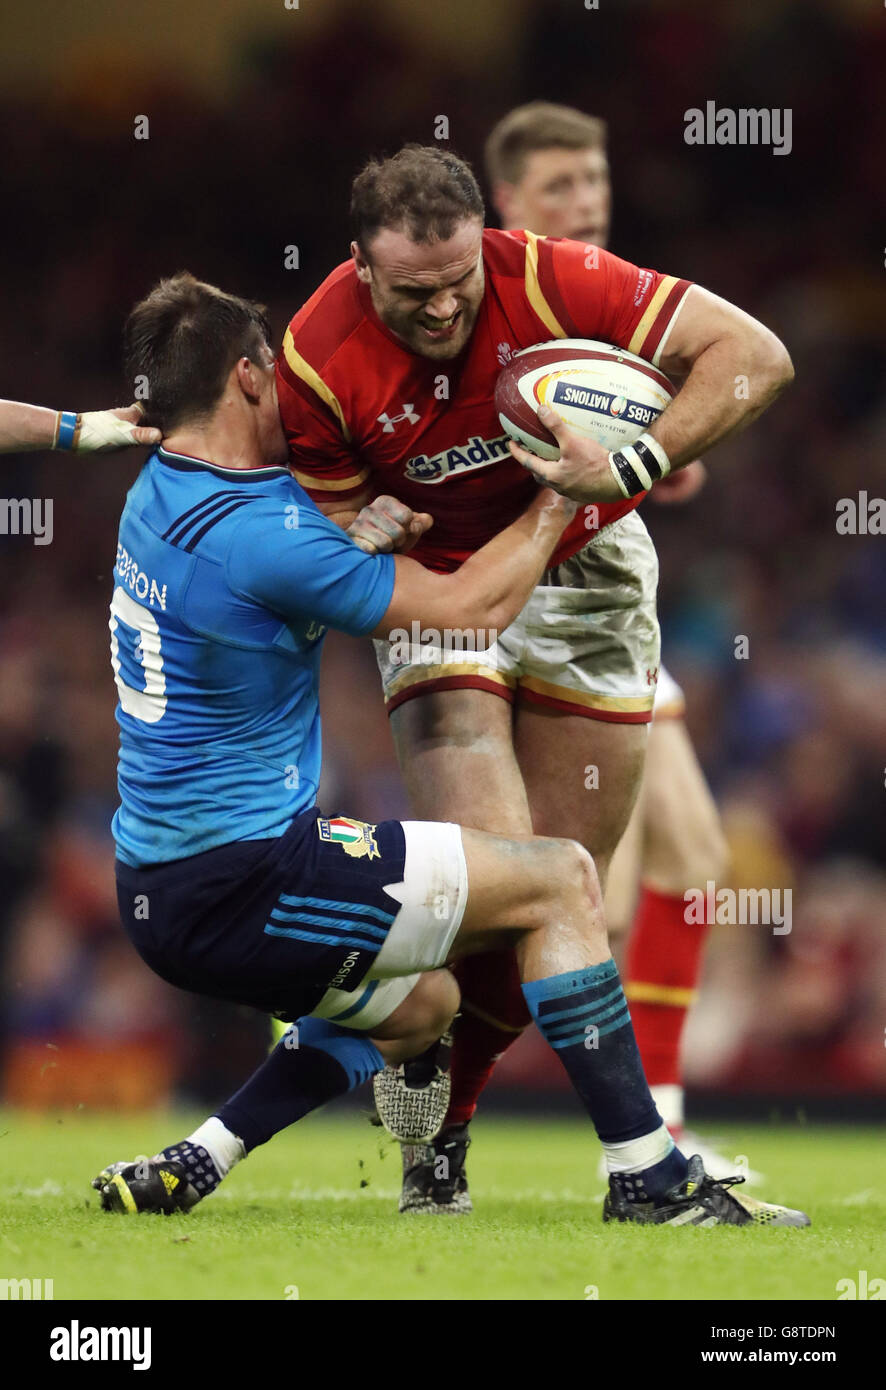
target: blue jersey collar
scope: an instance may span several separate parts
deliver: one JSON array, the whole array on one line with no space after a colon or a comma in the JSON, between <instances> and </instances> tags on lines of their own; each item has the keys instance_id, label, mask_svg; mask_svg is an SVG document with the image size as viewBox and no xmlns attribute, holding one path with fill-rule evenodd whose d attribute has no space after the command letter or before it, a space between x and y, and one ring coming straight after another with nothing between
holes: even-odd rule
<instances>
[{"instance_id":1,"label":"blue jersey collar","mask_svg":"<svg viewBox=\"0 0 886 1390\"><path fill-rule=\"evenodd\" d=\"M249 469L232 469L217 465L205 460L173 452L160 445L156 451L156 456L163 464L181 471L209 472L232 482L250 483L257 479L263 479L271 477L292 477L288 469L281 466L267 466Z\"/></svg>"}]
</instances>

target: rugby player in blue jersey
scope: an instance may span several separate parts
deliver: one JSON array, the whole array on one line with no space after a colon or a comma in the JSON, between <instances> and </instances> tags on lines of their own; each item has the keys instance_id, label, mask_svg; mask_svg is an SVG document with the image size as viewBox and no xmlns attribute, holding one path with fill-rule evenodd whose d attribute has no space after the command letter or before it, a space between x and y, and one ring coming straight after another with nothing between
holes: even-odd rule
<instances>
[{"instance_id":1,"label":"rugby player in blue jersey","mask_svg":"<svg viewBox=\"0 0 886 1390\"><path fill-rule=\"evenodd\" d=\"M114 819L119 906L125 928L138 953L163 979L194 992L255 1006L296 1023L254 1075L198 1129L149 1160L110 1164L94 1181L105 1208L122 1212L187 1210L209 1194L239 1159L314 1108L432 1045L459 1008L458 987L446 965L464 954L513 945L531 1014L564 1066L602 1142L610 1177L603 1218L686 1224L749 1224L752 1211L675 1147L646 1085L620 980L607 943L599 886L591 856L573 840L501 837L445 823L387 821L376 825L321 814L314 802L320 771L319 658L326 629L386 638L416 622L435 631L504 629L538 582L575 505L543 489L524 514L451 574L437 575L402 554L369 554L317 509L286 469L287 448L277 410L273 354L262 309L181 274L160 284L131 314L127 326L128 373L149 381L147 421L164 437L129 493L120 526L110 624L120 732L119 809ZM377 498L360 528L390 526L390 507ZM409 515L407 545L431 523Z\"/></svg>"}]
</instances>

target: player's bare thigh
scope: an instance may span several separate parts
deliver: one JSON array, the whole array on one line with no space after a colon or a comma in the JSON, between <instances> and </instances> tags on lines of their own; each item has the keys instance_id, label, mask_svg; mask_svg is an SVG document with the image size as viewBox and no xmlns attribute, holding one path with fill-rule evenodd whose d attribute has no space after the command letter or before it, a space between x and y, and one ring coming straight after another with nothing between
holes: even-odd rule
<instances>
[{"instance_id":1,"label":"player's bare thigh","mask_svg":"<svg viewBox=\"0 0 886 1390\"><path fill-rule=\"evenodd\" d=\"M420 819L449 821L502 835L530 835L532 824L523 779L514 753L512 708L508 701L486 691L469 689L427 692L402 704L391 715L391 727L400 766L414 815Z\"/></svg>"},{"instance_id":2,"label":"player's bare thigh","mask_svg":"<svg viewBox=\"0 0 886 1390\"><path fill-rule=\"evenodd\" d=\"M604 889L610 860L627 826L640 788L648 740L648 724L606 722L525 704L518 707L515 724L515 747L531 810L535 834L576 839L591 853Z\"/></svg>"},{"instance_id":3,"label":"player's bare thigh","mask_svg":"<svg viewBox=\"0 0 886 1390\"><path fill-rule=\"evenodd\" d=\"M643 834L641 870L643 882L661 894L678 895L693 887L703 887L708 879L716 881L725 871L728 859L728 848L720 825L719 814L699 763L683 719L664 719L653 724L642 796Z\"/></svg>"}]
</instances>

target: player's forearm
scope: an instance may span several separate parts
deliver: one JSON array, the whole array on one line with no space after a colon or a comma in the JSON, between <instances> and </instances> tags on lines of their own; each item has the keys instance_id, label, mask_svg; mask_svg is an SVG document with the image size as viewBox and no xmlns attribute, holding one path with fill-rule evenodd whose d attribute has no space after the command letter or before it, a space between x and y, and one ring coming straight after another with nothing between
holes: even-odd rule
<instances>
[{"instance_id":1,"label":"player's forearm","mask_svg":"<svg viewBox=\"0 0 886 1390\"><path fill-rule=\"evenodd\" d=\"M439 576L407 556L395 556L396 574L394 592L388 609L373 635L385 639L414 623L441 633L452 629L483 634L488 644L491 633L503 631L519 613L543 573L564 528L575 512L573 504L546 489L541 490L525 513L473 555L453 574Z\"/></svg>"},{"instance_id":2,"label":"player's forearm","mask_svg":"<svg viewBox=\"0 0 886 1390\"><path fill-rule=\"evenodd\" d=\"M430 626L501 631L507 628L524 606L548 565L565 526L575 513L574 505L545 488L518 519L467 559L455 573L439 578L439 596L434 598L441 617Z\"/></svg>"},{"instance_id":3,"label":"player's forearm","mask_svg":"<svg viewBox=\"0 0 886 1390\"><path fill-rule=\"evenodd\" d=\"M649 430L649 434L662 445L674 470L696 459L724 438L746 427L768 407L793 378L793 368L787 350L777 337L749 316L742 315L742 320L700 350L692 363L681 389Z\"/></svg>"},{"instance_id":4,"label":"player's forearm","mask_svg":"<svg viewBox=\"0 0 886 1390\"><path fill-rule=\"evenodd\" d=\"M348 531L362 509L370 499L370 493L367 488L355 498L348 499L346 503L338 504L333 501L316 503L320 511L344 531Z\"/></svg>"},{"instance_id":5,"label":"player's forearm","mask_svg":"<svg viewBox=\"0 0 886 1390\"><path fill-rule=\"evenodd\" d=\"M143 408L137 403L129 407L78 413L70 411L58 411L13 401L0 401L0 453L44 449L56 449L86 453L118 449L135 445L156 445L162 440L159 428L139 425Z\"/></svg>"},{"instance_id":6,"label":"player's forearm","mask_svg":"<svg viewBox=\"0 0 886 1390\"><path fill-rule=\"evenodd\" d=\"M53 448L55 439L57 412L47 408L2 399L0 403L0 453L24 451Z\"/></svg>"}]
</instances>

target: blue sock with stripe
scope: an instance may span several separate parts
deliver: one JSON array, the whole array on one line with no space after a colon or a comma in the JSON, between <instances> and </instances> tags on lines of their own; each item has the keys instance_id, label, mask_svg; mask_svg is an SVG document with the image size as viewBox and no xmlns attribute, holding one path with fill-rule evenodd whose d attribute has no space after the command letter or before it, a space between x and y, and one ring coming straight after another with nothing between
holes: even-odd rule
<instances>
[{"instance_id":1,"label":"blue sock with stripe","mask_svg":"<svg viewBox=\"0 0 886 1390\"><path fill-rule=\"evenodd\" d=\"M522 986L528 1007L538 1027L563 1064L598 1133L610 1167L617 1166L623 1173L643 1174L643 1183L633 1183L638 1199L659 1196L685 1178L687 1162L670 1140L648 1087L617 968L612 958L600 964L526 983Z\"/></svg>"},{"instance_id":2,"label":"blue sock with stripe","mask_svg":"<svg viewBox=\"0 0 886 1390\"><path fill-rule=\"evenodd\" d=\"M340 1027L323 1019L308 1017L299 1020L281 1039L265 1061L239 1091L216 1112L218 1119L235 1135L239 1136L248 1152L320 1105L362 1084L384 1066L384 1059L367 1035Z\"/></svg>"}]
</instances>

